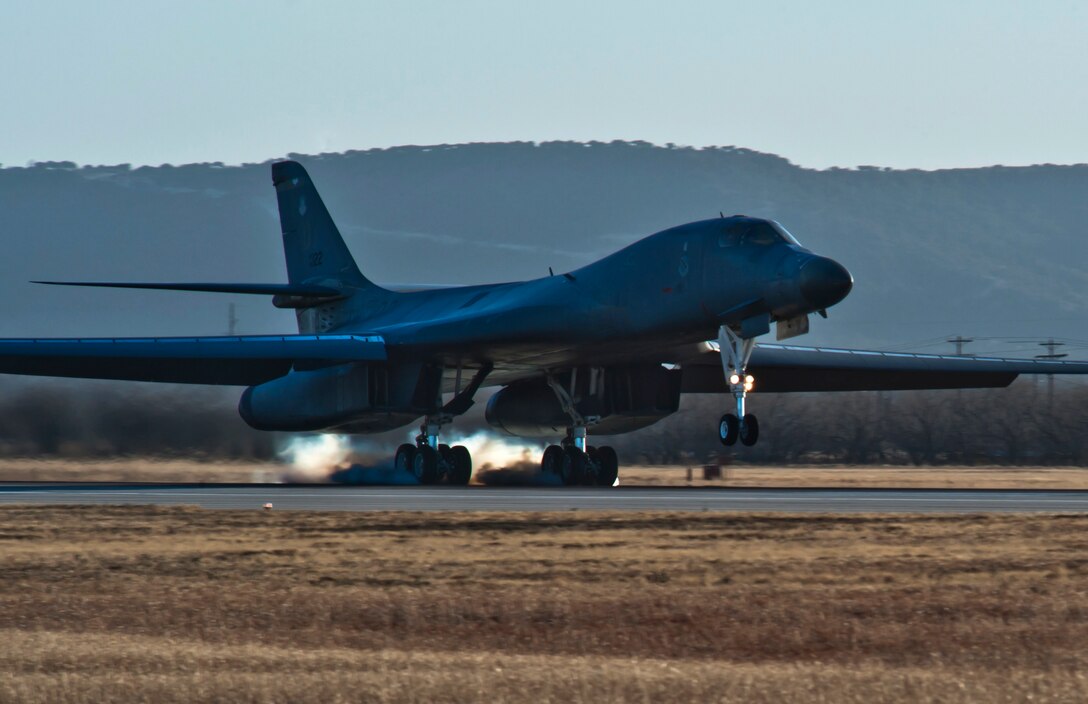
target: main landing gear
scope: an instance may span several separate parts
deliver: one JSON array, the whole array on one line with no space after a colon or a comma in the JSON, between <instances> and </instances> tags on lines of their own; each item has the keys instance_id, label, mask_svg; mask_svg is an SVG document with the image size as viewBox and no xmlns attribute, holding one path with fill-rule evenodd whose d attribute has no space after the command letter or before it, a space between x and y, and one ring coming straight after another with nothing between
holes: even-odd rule
<instances>
[{"instance_id":1,"label":"main landing gear","mask_svg":"<svg viewBox=\"0 0 1088 704\"><path fill-rule=\"evenodd\" d=\"M615 485L618 475L618 455L611 446L596 447L587 445L587 428L601 420L595 416L583 416L577 409L570 393L549 374L546 379L564 411L570 417L572 425L568 428L566 438L558 445L550 445L544 451L541 463L541 471L546 475L556 476L567 486L585 485L610 487ZM572 370L571 391L575 388L577 370ZM597 374L595 369L591 374L591 381Z\"/></svg>"},{"instance_id":2,"label":"main landing gear","mask_svg":"<svg viewBox=\"0 0 1088 704\"><path fill-rule=\"evenodd\" d=\"M463 486L468 484L472 474L472 458L467 448L461 445L452 446L437 443L441 422L429 416L422 426L415 445L408 443L402 444L397 450L394 461L395 471L411 473L421 484L429 485L437 483L445 477L449 484Z\"/></svg>"},{"instance_id":3,"label":"main landing gear","mask_svg":"<svg viewBox=\"0 0 1088 704\"><path fill-rule=\"evenodd\" d=\"M482 362L465 389L461 386L463 367L459 360L456 370L456 377L453 398L443 406L441 402L440 384L436 391L435 409L427 415L413 444L405 443L398 448L394 460L395 471L412 474L419 483L426 485L435 484L445 478L449 484L463 486L468 484L472 475L472 458L468 449L460 445L451 446L439 443L439 436L442 425L452 422L453 418L466 412L473 404L473 397L493 368L492 362Z\"/></svg>"},{"instance_id":4,"label":"main landing gear","mask_svg":"<svg viewBox=\"0 0 1088 704\"><path fill-rule=\"evenodd\" d=\"M718 340L723 368L727 384L736 401L736 413L727 413L721 417L719 424L719 437L722 444L726 446L735 445L738 439L744 446L752 446L757 442L759 435L759 425L756 417L746 412L746 396L754 387L754 377L747 374L747 366L755 346L755 338L743 338L727 326L721 326Z\"/></svg>"},{"instance_id":5,"label":"main landing gear","mask_svg":"<svg viewBox=\"0 0 1088 704\"><path fill-rule=\"evenodd\" d=\"M611 446L584 446L584 436L581 448L565 439L563 445L550 445L545 449L540 467L544 474L556 476L567 486L586 485L612 487L618 478L618 456Z\"/></svg>"}]
</instances>

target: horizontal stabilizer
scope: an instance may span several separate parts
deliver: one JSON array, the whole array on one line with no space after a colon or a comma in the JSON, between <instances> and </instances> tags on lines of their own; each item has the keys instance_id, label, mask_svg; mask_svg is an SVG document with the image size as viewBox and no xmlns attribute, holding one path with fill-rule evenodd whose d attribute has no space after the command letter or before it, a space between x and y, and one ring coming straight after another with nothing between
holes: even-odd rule
<instances>
[{"instance_id":1,"label":"horizontal stabilizer","mask_svg":"<svg viewBox=\"0 0 1088 704\"><path fill-rule=\"evenodd\" d=\"M31 283L51 285L114 288L186 291L265 295L278 295L317 298L334 298L342 296L343 292L331 287L305 284L259 284L237 283L145 283L123 282L75 282L53 281L32 281Z\"/></svg>"}]
</instances>

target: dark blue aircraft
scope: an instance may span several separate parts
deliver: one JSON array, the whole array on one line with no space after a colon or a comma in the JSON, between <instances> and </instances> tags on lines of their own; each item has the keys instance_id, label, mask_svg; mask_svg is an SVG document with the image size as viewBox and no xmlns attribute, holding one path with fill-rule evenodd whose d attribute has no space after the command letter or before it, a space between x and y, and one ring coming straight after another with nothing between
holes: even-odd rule
<instances>
[{"instance_id":1,"label":"dark blue aircraft","mask_svg":"<svg viewBox=\"0 0 1088 704\"><path fill-rule=\"evenodd\" d=\"M775 324L778 341L806 333L810 313L823 315L850 292L853 278L841 264L803 248L782 226L770 220L741 216L713 218L661 231L578 270L524 282L408 291L382 288L361 274L304 168L288 160L272 165L288 273L287 284L41 282L75 285L272 295L273 305L297 312L298 335L236 337L0 340L0 373L246 386L238 406L242 418L256 429L290 431L381 432L422 420L418 438L396 450L396 466L425 482L468 483L473 463L467 448L440 444L440 429L470 408L481 386L502 386L487 403L486 418L494 427L517 436L563 438L543 452L542 469L571 484L613 485L619 464L613 448L587 446L587 435L614 435L645 427L678 410L681 393L731 393L737 409L719 419L721 443L754 445L760 433L756 417L746 411L746 395L755 387L768 392L989 387L1007 386L1021 373L1088 374L1088 363L914 354L756 344Z\"/></svg>"}]
</instances>

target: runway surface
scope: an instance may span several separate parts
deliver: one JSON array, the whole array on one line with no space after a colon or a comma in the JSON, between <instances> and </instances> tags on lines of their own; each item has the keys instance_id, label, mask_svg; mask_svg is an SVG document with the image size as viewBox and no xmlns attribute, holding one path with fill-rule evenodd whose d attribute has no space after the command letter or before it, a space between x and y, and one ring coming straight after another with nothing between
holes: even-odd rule
<instances>
[{"instance_id":1,"label":"runway surface","mask_svg":"<svg viewBox=\"0 0 1088 704\"><path fill-rule=\"evenodd\" d=\"M459 487L298 485L52 484L0 484L0 505L27 504L194 505L210 509L259 509L268 501L278 510L395 511L548 511L581 510L822 512L833 513L886 512L917 513L1053 512L1064 513L1088 511L1088 491L895 489L784 489L656 487L570 488Z\"/></svg>"}]
</instances>

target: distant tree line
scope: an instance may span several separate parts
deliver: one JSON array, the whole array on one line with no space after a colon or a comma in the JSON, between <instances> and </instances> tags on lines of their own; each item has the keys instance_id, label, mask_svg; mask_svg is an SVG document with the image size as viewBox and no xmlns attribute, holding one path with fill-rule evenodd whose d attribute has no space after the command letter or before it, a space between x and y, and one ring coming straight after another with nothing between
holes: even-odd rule
<instances>
[{"instance_id":1,"label":"distant tree line","mask_svg":"<svg viewBox=\"0 0 1088 704\"><path fill-rule=\"evenodd\" d=\"M627 463L701 463L719 458L757 464L1031 465L1088 465L1088 386L1058 382L1051 402L1045 378L1020 380L1007 389L807 394L752 394L748 409L758 415L762 434L756 447L722 448L715 435L717 419L731 404L732 398L702 396L685 398L680 412L641 432L611 439Z\"/></svg>"},{"instance_id":2,"label":"distant tree line","mask_svg":"<svg viewBox=\"0 0 1088 704\"><path fill-rule=\"evenodd\" d=\"M701 464L719 459L756 464L1027 465L1088 465L1088 386L1058 382L1051 402L1045 379L1019 381L1007 389L913 392L868 392L813 394L752 394L749 409L760 417L761 437L756 447L723 448L717 440L717 419L733 402L727 396L686 396L678 413L640 432L606 438L591 438L591 443L614 445L625 464ZM0 386L0 456L94 458L130 456L191 457L213 460L274 459L289 435L252 431L236 414L238 389L74 382L35 381ZM481 403L447 429L451 433L468 434L485 428ZM411 426L370 438L373 446L393 448L413 432Z\"/></svg>"},{"instance_id":3,"label":"distant tree line","mask_svg":"<svg viewBox=\"0 0 1088 704\"><path fill-rule=\"evenodd\" d=\"M249 429L236 412L237 389L227 394L224 389L207 387L157 387L148 385L41 381L37 382L5 384L0 402L0 456L94 458L136 456L191 457L223 460L272 458L277 452L278 436Z\"/></svg>"}]
</instances>

